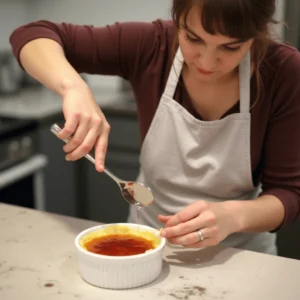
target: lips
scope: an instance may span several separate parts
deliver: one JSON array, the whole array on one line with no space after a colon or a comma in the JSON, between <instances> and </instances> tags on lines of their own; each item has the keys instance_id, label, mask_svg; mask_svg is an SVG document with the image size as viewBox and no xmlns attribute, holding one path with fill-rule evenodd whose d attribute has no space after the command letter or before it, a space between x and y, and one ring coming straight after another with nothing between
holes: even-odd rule
<instances>
[{"instance_id":1,"label":"lips","mask_svg":"<svg viewBox=\"0 0 300 300\"><path fill-rule=\"evenodd\" d=\"M198 72L204 75L210 75L214 73L215 72L211 72L203 70L199 68L197 68Z\"/></svg>"}]
</instances>

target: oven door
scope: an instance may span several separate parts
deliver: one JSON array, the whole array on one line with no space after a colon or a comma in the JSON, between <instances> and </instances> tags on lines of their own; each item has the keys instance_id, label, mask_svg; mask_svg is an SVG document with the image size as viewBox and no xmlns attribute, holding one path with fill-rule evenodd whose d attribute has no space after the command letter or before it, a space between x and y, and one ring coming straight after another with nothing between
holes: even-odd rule
<instances>
[{"instance_id":1,"label":"oven door","mask_svg":"<svg viewBox=\"0 0 300 300\"><path fill-rule=\"evenodd\" d=\"M42 210L45 210L44 181L43 170L47 163L47 159L45 155L35 155L16 165L1 171L0 172L0 202L15 205Z\"/></svg>"}]
</instances>

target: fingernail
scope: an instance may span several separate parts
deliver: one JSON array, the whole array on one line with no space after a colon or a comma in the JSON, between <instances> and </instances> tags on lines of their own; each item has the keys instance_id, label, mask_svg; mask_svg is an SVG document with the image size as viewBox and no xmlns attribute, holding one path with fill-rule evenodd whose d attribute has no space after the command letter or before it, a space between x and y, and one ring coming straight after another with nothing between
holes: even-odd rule
<instances>
[{"instance_id":1,"label":"fingernail","mask_svg":"<svg viewBox=\"0 0 300 300\"><path fill-rule=\"evenodd\" d=\"M161 236L164 237L166 237L166 233L163 229L161 232Z\"/></svg>"},{"instance_id":2,"label":"fingernail","mask_svg":"<svg viewBox=\"0 0 300 300\"><path fill-rule=\"evenodd\" d=\"M65 157L66 161L70 161L72 160L68 157Z\"/></svg>"}]
</instances>

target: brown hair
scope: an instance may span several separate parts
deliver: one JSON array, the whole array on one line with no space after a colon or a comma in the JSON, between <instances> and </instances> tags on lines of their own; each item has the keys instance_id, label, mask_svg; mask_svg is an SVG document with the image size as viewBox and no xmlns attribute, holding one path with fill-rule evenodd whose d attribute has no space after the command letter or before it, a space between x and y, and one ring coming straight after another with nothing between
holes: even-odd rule
<instances>
[{"instance_id":1,"label":"brown hair","mask_svg":"<svg viewBox=\"0 0 300 300\"><path fill-rule=\"evenodd\" d=\"M276 7L276 0L173 0L172 13L173 20L178 30L183 29L188 29L187 20L188 15L191 9L195 5L201 7L201 16L202 25L205 31L211 34L219 34L235 38L242 41L246 41L253 38L254 39L252 60L255 67L255 71L257 90L257 97L255 103L259 98L262 90L261 81L261 73L260 66L272 41L269 25L278 23L273 18Z\"/></svg>"}]
</instances>

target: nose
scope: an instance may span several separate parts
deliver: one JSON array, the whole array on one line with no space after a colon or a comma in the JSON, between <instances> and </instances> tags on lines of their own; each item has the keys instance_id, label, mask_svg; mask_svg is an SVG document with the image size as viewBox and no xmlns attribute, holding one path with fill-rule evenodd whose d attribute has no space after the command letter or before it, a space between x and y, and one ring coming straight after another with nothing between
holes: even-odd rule
<instances>
[{"instance_id":1,"label":"nose","mask_svg":"<svg viewBox=\"0 0 300 300\"><path fill-rule=\"evenodd\" d=\"M215 69L217 62L217 58L214 52L207 49L202 51L201 52L199 58L199 63L202 69L203 69L206 71L212 71Z\"/></svg>"}]
</instances>

